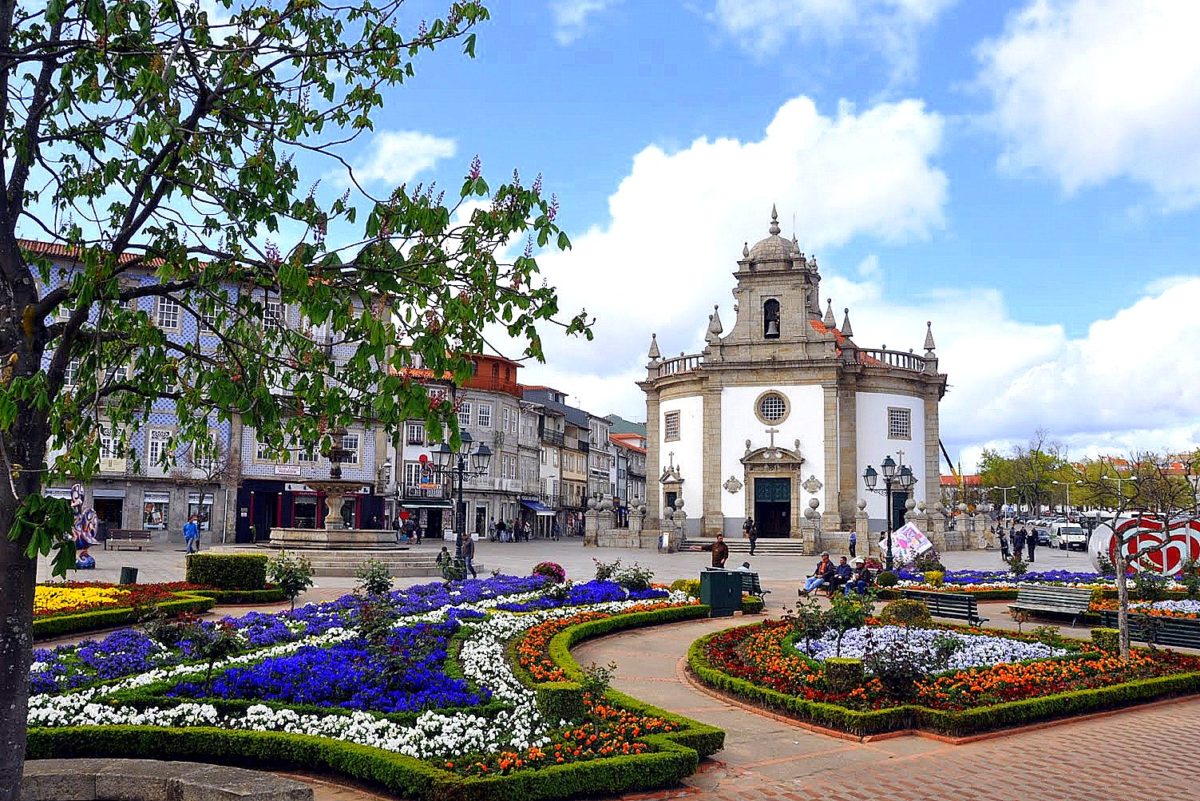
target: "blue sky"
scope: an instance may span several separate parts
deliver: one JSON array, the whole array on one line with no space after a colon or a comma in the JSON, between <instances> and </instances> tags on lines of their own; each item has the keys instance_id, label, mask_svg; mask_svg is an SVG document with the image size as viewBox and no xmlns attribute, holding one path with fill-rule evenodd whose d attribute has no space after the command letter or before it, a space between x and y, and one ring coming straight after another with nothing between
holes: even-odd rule
<instances>
[{"instance_id":1,"label":"blue sky","mask_svg":"<svg viewBox=\"0 0 1200 801\"><path fill-rule=\"evenodd\" d=\"M1200 299L1200 55L1186 36L1200 24L1200 3L1097 0L986 2L939 0L496 0L472 61L448 47L419 62L417 78L396 91L375 129L407 136L390 149L368 138L361 145L381 184L434 179L454 187L475 153L492 175L540 173L562 201L561 221L576 243L572 252L542 259L568 310L583 305L599 316L597 345L550 341L550 365L527 367L525 380L556 384L592 411L645 416L637 387L651 330L669 353L699 351L708 314L717 303L729 330L731 273L743 243L764 237L771 203L804 251L816 253L836 309L848 304L860 345L917 348L930 318L952 388L943 405L943 439L969 468L983 445L1004 447L1044 428L1074 454L1194 447L1200 438L1200 370L1190 357L1200 336L1195 306ZM417 2L409 10L433 15L440 4Z\"/></svg>"}]
</instances>

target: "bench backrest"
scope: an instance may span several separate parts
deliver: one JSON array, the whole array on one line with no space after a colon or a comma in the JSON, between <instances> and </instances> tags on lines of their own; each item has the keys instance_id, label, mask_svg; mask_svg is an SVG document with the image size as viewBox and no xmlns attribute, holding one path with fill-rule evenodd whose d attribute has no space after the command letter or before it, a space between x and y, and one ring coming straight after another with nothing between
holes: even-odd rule
<instances>
[{"instance_id":1,"label":"bench backrest","mask_svg":"<svg viewBox=\"0 0 1200 801\"><path fill-rule=\"evenodd\" d=\"M1168 646L1200 648L1200 620L1183 618L1159 617L1157 621L1156 644ZM1130 639L1146 641L1146 636L1142 625L1144 616L1136 614L1129 614ZM1101 615L1101 626L1114 629L1118 627L1118 613L1114 610L1102 610Z\"/></svg>"},{"instance_id":2,"label":"bench backrest","mask_svg":"<svg viewBox=\"0 0 1200 801\"><path fill-rule=\"evenodd\" d=\"M108 529L108 539L151 540L151 534L149 530Z\"/></svg>"},{"instance_id":3,"label":"bench backrest","mask_svg":"<svg viewBox=\"0 0 1200 801\"><path fill-rule=\"evenodd\" d=\"M1059 608L1084 611L1090 607L1092 596L1092 590L1087 588L1059 587L1030 587L1018 589L1017 604L1023 604L1053 606Z\"/></svg>"},{"instance_id":4,"label":"bench backrest","mask_svg":"<svg viewBox=\"0 0 1200 801\"><path fill-rule=\"evenodd\" d=\"M945 616L945 612L969 615L973 620L977 615L977 599L968 593L949 593L909 590L903 590L902 594L907 598L923 602L931 614L937 616Z\"/></svg>"}]
</instances>

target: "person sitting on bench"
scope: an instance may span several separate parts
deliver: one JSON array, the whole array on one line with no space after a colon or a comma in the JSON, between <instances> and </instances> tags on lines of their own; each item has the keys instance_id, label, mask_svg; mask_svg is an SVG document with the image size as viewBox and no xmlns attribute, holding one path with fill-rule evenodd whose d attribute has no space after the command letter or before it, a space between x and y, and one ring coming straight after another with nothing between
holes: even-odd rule
<instances>
[{"instance_id":1,"label":"person sitting on bench","mask_svg":"<svg viewBox=\"0 0 1200 801\"><path fill-rule=\"evenodd\" d=\"M846 556L839 557L839 562L834 571L834 576L828 583L827 588L828 592L831 597L840 589L848 585L852 577L852 567L848 564Z\"/></svg>"},{"instance_id":2,"label":"person sitting on bench","mask_svg":"<svg viewBox=\"0 0 1200 801\"><path fill-rule=\"evenodd\" d=\"M835 569L828 552L822 552L821 558L813 572L806 580L804 587L798 591L798 594L805 596L815 589L827 585L833 580Z\"/></svg>"},{"instance_id":3,"label":"person sitting on bench","mask_svg":"<svg viewBox=\"0 0 1200 801\"><path fill-rule=\"evenodd\" d=\"M854 560L854 569L850 581L844 586L844 593L847 597L852 591L860 595L865 595L867 590L871 585L873 578L871 571L866 565L864 559L860 557Z\"/></svg>"}]
</instances>

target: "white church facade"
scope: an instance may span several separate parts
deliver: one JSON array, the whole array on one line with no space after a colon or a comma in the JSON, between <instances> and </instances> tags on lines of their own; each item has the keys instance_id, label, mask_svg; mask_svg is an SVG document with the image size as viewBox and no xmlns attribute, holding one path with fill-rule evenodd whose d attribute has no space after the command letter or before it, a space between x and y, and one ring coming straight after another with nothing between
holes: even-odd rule
<instances>
[{"instance_id":1,"label":"white church facade","mask_svg":"<svg viewBox=\"0 0 1200 801\"><path fill-rule=\"evenodd\" d=\"M865 490L863 474L869 465L878 470L886 455L909 469L915 479L911 491L897 491L892 498L895 526L901 525L909 498L933 508L939 497L939 403L947 388L947 376L939 371L931 327L927 325L923 354L859 347L854 341L848 311L838 327L829 300L821 313L817 260L802 253L795 241L782 238L774 208L767 238L743 249L734 277L734 325L725 333L717 308L710 318L704 351L664 359L653 336L645 380L638 383L646 394L648 430L648 474L660 480L647 491L647 527L663 519L666 508L683 510L685 535L741 537L744 520L753 516L760 537L806 538L814 551L821 539L852 530L863 500L872 531L882 531L888 516L884 497Z\"/></svg>"}]
</instances>

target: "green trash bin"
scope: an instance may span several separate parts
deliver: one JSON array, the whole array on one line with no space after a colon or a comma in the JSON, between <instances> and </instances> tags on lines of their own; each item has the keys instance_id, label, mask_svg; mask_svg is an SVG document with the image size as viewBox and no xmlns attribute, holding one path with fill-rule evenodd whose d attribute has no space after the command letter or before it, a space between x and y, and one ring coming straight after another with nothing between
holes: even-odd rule
<instances>
[{"instance_id":1,"label":"green trash bin","mask_svg":"<svg viewBox=\"0 0 1200 801\"><path fill-rule=\"evenodd\" d=\"M137 583L138 573L138 568L125 566L121 568L119 583L121 585L129 585Z\"/></svg>"},{"instance_id":2,"label":"green trash bin","mask_svg":"<svg viewBox=\"0 0 1200 801\"><path fill-rule=\"evenodd\" d=\"M717 569L703 571L700 575L700 597L702 603L711 607L711 617L731 616L740 609L742 584L740 575L735 571Z\"/></svg>"}]
</instances>

